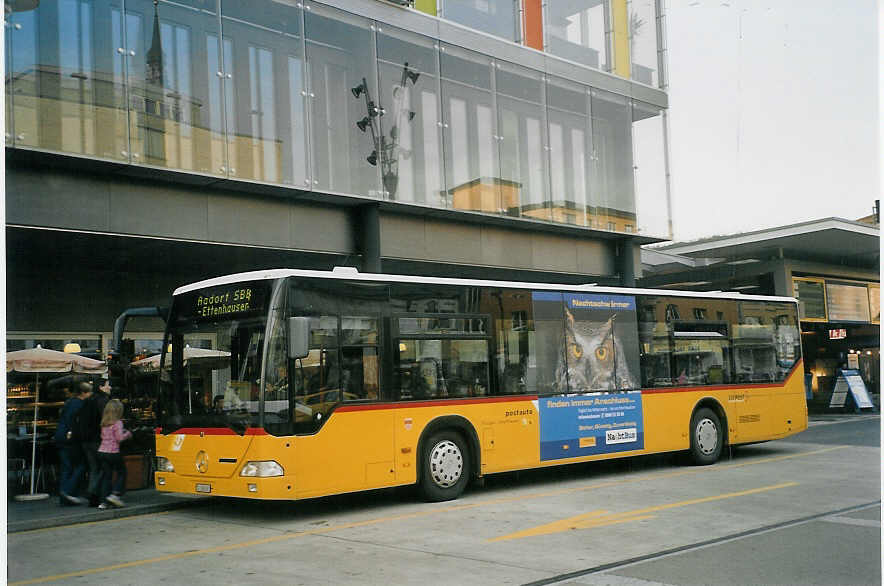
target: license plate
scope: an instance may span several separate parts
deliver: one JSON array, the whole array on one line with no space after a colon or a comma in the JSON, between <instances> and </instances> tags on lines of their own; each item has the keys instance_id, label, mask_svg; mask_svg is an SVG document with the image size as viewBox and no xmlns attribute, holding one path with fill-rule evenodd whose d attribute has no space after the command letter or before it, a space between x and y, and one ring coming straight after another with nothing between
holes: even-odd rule
<instances>
[{"instance_id":1,"label":"license plate","mask_svg":"<svg viewBox=\"0 0 884 586\"><path fill-rule=\"evenodd\" d=\"M211 485L209 484L198 483L195 488L196 492L206 493L210 493L211 491Z\"/></svg>"}]
</instances>

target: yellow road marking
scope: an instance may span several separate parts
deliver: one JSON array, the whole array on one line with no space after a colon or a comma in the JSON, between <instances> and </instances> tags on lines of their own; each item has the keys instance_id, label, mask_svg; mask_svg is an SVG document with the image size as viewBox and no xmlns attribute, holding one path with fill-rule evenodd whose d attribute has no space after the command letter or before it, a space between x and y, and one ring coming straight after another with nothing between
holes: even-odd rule
<instances>
[{"instance_id":1,"label":"yellow road marking","mask_svg":"<svg viewBox=\"0 0 884 586\"><path fill-rule=\"evenodd\" d=\"M686 470L627 479L622 479L563 489L519 496L494 499L396 516L385 517L292 533L288 533L268 538L185 552L94 568L9 583L11 585L33 584L79 576L89 575L127 568L191 557L206 554L232 550L307 536L395 521L451 512L490 505L549 497L640 482L644 483L651 481L701 473L705 471L716 471L767 463L820 454L849 447L842 445L812 451L773 457L737 464L718 465L713 468L707 467L698 467ZM55 528L56 530L82 526L82 524Z\"/></svg>"},{"instance_id":2,"label":"yellow road marking","mask_svg":"<svg viewBox=\"0 0 884 586\"><path fill-rule=\"evenodd\" d=\"M790 487L799 485L795 482L788 482L775 485L705 497L650 507L626 512L599 516L606 511L597 511L553 522L529 529L488 540L490 542L496 542L543 535L578 529L586 529L605 526L613 524L652 518L653 516L648 514L679 507L705 503L738 497Z\"/></svg>"},{"instance_id":3,"label":"yellow road marking","mask_svg":"<svg viewBox=\"0 0 884 586\"><path fill-rule=\"evenodd\" d=\"M752 465L769 463L824 453L839 450L848 447L843 445L805 452L772 457L740 463L728 464L719 464L714 467L691 467L680 470L631 478L626 478L573 487L557 489L549 491L483 501L475 505L499 504L575 493L640 482L644 483L652 481L744 467Z\"/></svg>"}]
</instances>

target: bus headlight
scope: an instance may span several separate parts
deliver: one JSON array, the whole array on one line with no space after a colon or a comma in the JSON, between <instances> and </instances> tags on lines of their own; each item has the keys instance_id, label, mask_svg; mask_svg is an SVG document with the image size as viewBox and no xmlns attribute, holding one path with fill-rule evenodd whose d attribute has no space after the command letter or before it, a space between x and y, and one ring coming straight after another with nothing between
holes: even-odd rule
<instances>
[{"instance_id":1,"label":"bus headlight","mask_svg":"<svg viewBox=\"0 0 884 586\"><path fill-rule=\"evenodd\" d=\"M156 471L161 472L174 472L175 470L173 465L170 460L164 457L157 456L155 461Z\"/></svg>"},{"instance_id":2,"label":"bus headlight","mask_svg":"<svg viewBox=\"0 0 884 586\"><path fill-rule=\"evenodd\" d=\"M270 461L250 461L245 464L242 469L240 475L246 477L265 477L284 476L284 469L275 461Z\"/></svg>"}]
</instances>

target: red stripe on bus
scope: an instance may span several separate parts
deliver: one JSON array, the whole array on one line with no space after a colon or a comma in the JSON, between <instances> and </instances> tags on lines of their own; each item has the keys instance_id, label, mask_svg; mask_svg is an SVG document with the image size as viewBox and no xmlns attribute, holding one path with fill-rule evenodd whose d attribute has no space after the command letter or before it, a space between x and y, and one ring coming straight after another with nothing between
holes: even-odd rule
<instances>
[{"instance_id":1,"label":"red stripe on bus","mask_svg":"<svg viewBox=\"0 0 884 586\"><path fill-rule=\"evenodd\" d=\"M181 428L165 435L211 435L215 436L226 435L241 435L228 428ZM264 429L260 428L247 428L244 434L248 436L268 435ZM162 434L161 428L156 429L157 434Z\"/></svg>"},{"instance_id":2,"label":"red stripe on bus","mask_svg":"<svg viewBox=\"0 0 884 586\"><path fill-rule=\"evenodd\" d=\"M419 408L424 407L457 406L461 405L512 402L520 402L538 400L538 395L522 395L511 397L488 397L468 399L443 399L432 401L424 401L392 403L349 405L339 407L333 412L350 412L389 409Z\"/></svg>"}]
</instances>

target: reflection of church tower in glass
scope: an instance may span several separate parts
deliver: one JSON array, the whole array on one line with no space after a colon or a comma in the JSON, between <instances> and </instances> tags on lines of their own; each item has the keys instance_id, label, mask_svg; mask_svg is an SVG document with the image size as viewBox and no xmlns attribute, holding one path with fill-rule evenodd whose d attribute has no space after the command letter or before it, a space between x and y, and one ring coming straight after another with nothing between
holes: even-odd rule
<instances>
[{"instance_id":1,"label":"reflection of church tower in glass","mask_svg":"<svg viewBox=\"0 0 884 586\"><path fill-rule=\"evenodd\" d=\"M145 88L145 149L146 163L165 164L165 117L166 107L164 103L163 88L163 60L159 18L158 13L158 0L154 0L154 13L153 32L151 45L146 55Z\"/></svg>"}]
</instances>

